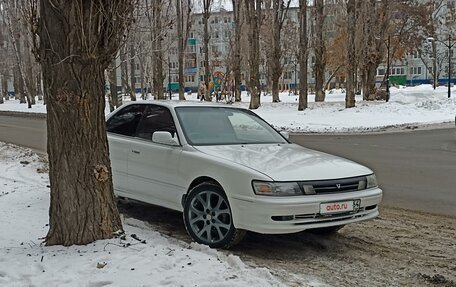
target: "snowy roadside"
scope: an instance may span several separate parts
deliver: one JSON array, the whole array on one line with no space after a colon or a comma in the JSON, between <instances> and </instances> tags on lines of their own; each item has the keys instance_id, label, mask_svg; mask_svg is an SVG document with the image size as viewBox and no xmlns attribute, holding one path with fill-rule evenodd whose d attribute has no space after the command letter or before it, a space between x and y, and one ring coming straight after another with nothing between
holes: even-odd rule
<instances>
[{"instance_id":1,"label":"snowy roadside","mask_svg":"<svg viewBox=\"0 0 456 287\"><path fill-rule=\"evenodd\" d=\"M247 266L238 256L231 255L229 252L213 250L205 246L193 243L189 244L176 239L164 237L152 227L146 226L144 222L130 218L125 219L124 226L127 238L98 241L90 245L66 247L58 246L46 247L42 245L42 237L46 235L47 229L49 200L48 177L45 163L42 158L29 150L0 142L0 223L0 286L186 286L285 286L285 284L267 269ZM301 278L302 282L307 282L313 286L320 285L314 281ZM133 238L134 234L138 238L141 242Z\"/></svg>"},{"instance_id":2,"label":"snowy roadside","mask_svg":"<svg viewBox=\"0 0 456 287\"><path fill-rule=\"evenodd\" d=\"M337 90L327 94L325 103L314 103L314 95L309 95L309 108L303 111L297 111L298 96L287 93L280 93L281 102L273 104L271 96L263 95L261 99L261 107L253 111L262 117L278 129L296 133L332 133L373 132L391 130L412 129L445 123L454 123L456 111L456 88L452 88L453 98L447 99L447 87L439 87L434 91L431 85L421 85L421 86L402 88L391 88L391 100L387 103L383 101L366 102L358 95L356 99L356 108L345 109L344 104L345 94ZM10 100L0 105L0 111L10 111L36 113L42 114L46 112L45 106L39 103L30 109L14 100ZM242 95L242 102L232 104L239 107L248 108L250 98L245 91ZM195 93L186 96L187 101L197 101ZM108 115L108 106L105 111ZM172 98L176 99L177 95Z\"/></svg>"}]
</instances>

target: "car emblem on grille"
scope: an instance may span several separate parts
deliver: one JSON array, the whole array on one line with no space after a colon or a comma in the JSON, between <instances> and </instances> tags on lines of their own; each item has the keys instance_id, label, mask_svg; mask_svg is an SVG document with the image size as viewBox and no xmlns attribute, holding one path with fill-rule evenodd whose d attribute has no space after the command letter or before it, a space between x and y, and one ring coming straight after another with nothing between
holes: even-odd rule
<instances>
[{"instance_id":1,"label":"car emblem on grille","mask_svg":"<svg viewBox=\"0 0 456 287\"><path fill-rule=\"evenodd\" d=\"M337 189L340 189L341 188L341 184L336 184Z\"/></svg>"}]
</instances>

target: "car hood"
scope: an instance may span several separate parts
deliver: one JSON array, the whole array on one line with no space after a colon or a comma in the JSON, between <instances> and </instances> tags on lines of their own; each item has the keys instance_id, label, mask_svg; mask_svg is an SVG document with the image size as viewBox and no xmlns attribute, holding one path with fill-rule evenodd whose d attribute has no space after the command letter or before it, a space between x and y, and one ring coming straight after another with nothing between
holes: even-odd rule
<instances>
[{"instance_id":1,"label":"car hood","mask_svg":"<svg viewBox=\"0 0 456 287\"><path fill-rule=\"evenodd\" d=\"M361 165L339 157L305 148L295 144L256 144L254 145L238 145L216 146L195 146L196 149L206 154L239 164L258 171L268 176L275 181L293 181L316 180L343 178L372 174L371 170Z\"/></svg>"}]
</instances>

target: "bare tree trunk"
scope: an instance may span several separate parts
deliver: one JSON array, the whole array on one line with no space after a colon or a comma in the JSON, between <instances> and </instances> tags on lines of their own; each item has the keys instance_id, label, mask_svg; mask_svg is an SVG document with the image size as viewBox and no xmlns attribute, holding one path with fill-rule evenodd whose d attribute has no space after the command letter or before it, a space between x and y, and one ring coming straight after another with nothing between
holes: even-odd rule
<instances>
[{"instance_id":1,"label":"bare tree trunk","mask_svg":"<svg viewBox=\"0 0 456 287\"><path fill-rule=\"evenodd\" d=\"M165 78L163 71L163 48L162 43L163 41L162 10L163 1L152 1L152 19L150 19L152 26L152 45L153 49L152 54L153 76L153 86L154 98L160 100L165 99L163 82Z\"/></svg>"},{"instance_id":2,"label":"bare tree trunk","mask_svg":"<svg viewBox=\"0 0 456 287\"><path fill-rule=\"evenodd\" d=\"M273 0L272 5L272 47L271 68L272 92L272 102L280 102L279 93L279 80L282 73L282 66L281 62L282 56L282 46L281 37L283 24L291 1L289 0L286 1L282 0Z\"/></svg>"},{"instance_id":3,"label":"bare tree trunk","mask_svg":"<svg viewBox=\"0 0 456 287\"><path fill-rule=\"evenodd\" d=\"M249 81L248 87L251 97L250 102L249 109L257 109L260 105L260 97L261 93L260 84L260 76L259 72L260 60L260 50L259 39L261 20L262 15L261 8L262 0L245 0L246 8L246 12L247 22L249 26L248 32L250 41L249 44Z\"/></svg>"},{"instance_id":4,"label":"bare tree trunk","mask_svg":"<svg viewBox=\"0 0 456 287\"><path fill-rule=\"evenodd\" d=\"M104 2L94 1L67 1L63 3L47 0L41 0L40 5L40 56L42 63L45 92L48 98L47 111L47 151L49 158L49 173L51 193L50 218L49 231L46 237L46 245L60 245L87 244L95 240L110 238L123 229L121 223L114 197L105 123L104 71L116 55L127 26L131 22L132 2L116 0ZM61 33L65 30L68 34Z\"/></svg>"},{"instance_id":5,"label":"bare tree trunk","mask_svg":"<svg viewBox=\"0 0 456 287\"><path fill-rule=\"evenodd\" d=\"M240 89L241 81L241 31L242 27L241 10L242 0L232 0L234 19L235 30L234 41L234 59L233 63L234 83L234 93L236 102L241 102L241 87Z\"/></svg>"},{"instance_id":6,"label":"bare tree trunk","mask_svg":"<svg viewBox=\"0 0 456 287\"><path fill-rule=\"evenodd\" d=\"M6 76L6 72L5 72L3 73L2 74L1 84L2 86L2 93L0 99L0 103L4 103L4 99L7 100L9 100L8 87L8 77Z\"/></svg>"},{"instance_id":7,"label":"bare tree trunk","mask_svg":"<svg viewBox=\"0 0 456 287\"><path fill-rule=\"evenodd\" d=\"M26 102L24 90L24 84L22 76L21 77L20 72L18 67L16 64L16 68L14 72L14 82L13 82L15 94L15 99L19 99L19 103L21 104L25 104Z\"/></svg>"},{"instance_id":8,"label":"bare tree trunk","mask_svg":"<svg viewBox=\"0 0 456 287\"><path fill-rule=\"evenodd\" d=\"M110 110L111 112L116 108L119 106L117 92L117 86L116 81L117 83L116 70L116 64L115 60L113 61L112 61L109 68L108 69L108 76L109 80L110 94L111 102L112 106L110 106Z\"/></svg>"},{"instance_id":9,"label":"bare tree trunk","mask_svg":"<svg viewBox=\"0 0 456 287\"><path fill-rule=\"evenodd\" d=\"M4 101L8 101L9 100L8 85L8 79L9 77L6 71L5 71L0 75L2 76L1 83L2 90L1 103L4 103Z\"/></svg>"},{"instance_id":10,"label":"bare tree trunk","mask_svg":"<svg viewBox=\"0 0 456 287\"><path fill-rule=\"evenodd\" d=\"M1 85L2 90L0 96L0 104L2 104L4 103L4 99L6 99L8 98L7 87L7 79L6 79L4 74L2 74ZM6 81L6 86L5 84Z\"/></svg>"},{"instance_id":11,"label":"bare tree trunk","mask_svg":"<svg viewBox=\"0 0 456 287\"><path fill-rule=\"evenodd\" d=\"M308 70L307 66L308 60L308 48L307 25L307 0L300 0L299 4L300 12L300 27L299 25L300 33L299 57L300 73L299 97L298 110L305 110L308 106L308 89L307 74Z\"/></svg>"},{"instance_id":12,"label":"bare tree trunk","mask_svg":"<svg viewBox=\"0 0 456 287\"><path fill-rule=\"evenodd\" d=\"M355 107L355 81L354 77L355 73L355 38L356 18L355 4L356 0L348 0L347 5L347 33L348 31L347 40L347 56L346 83L346 90L345 107L350 108Z\"/></svg>"},{"instance_id":13,"label":"bare tree trunk","mask_svg":"<svg viewBox=\"0 0 456 287\"><path fill-rule=\"evenodd\" d=\"M30 94L27 86L25 82L26 77L23 65L23 61L21 61L21 49L20 42L17 41L18 36L15 30L18 30L18 27L14 28L13 25L19 26L21 24L16 21L13 22L12 18L12 14L11 8L8 1L3 3L6 10L5 16L6 15L7 24L14 52L17 65L18 78L19 90L21 90L20 99L20 103L25 103L25 98L27 98L28 108L31 108Z\"/></svg>"},{"instance_id":14,"label":"bare tree trunk","mask_svg":"<svg viewBox=\"0 0 456 287\"><path fill-rule=\"evenodd\" d=\"M146 100L148 92L145 87L145 73L144 64L145 60L144 57L141 57L141 60L139 61L140 75L140 82L141 94L141 98L144 100Z\"/></svg>"},{"instance_id":15,"label":"bare tree trunk","mask_svg":"<svg viewBox=\"0 0 456 287\"><path fill-rule=\"evenodd\" d=\"M209 57L209 43L210 39L208 23L210 15L210 11L213 1L214 0L203 0L203 20L204 28L203 43L204 59L205 75L204 80L206 88L204 98L205 101L212 101L210 93L209 84L212 79L212 73L210 72Z\"/></svg>"},{"instance_id":16,"label":"bare tree trunk","mask_svg":"<svg viewBox=\"0 0 456 287\"><path fill-rule=\"evenodd\" d=\"M37 74L36 72L36 87L38 99L39 101L43 100L43 93L41 85L41 80L42 82L41 75L41 65Z\"/></svg>"},{"instance_id":17,"label":"bare tree trunk","mask_svg":"<svg viewBox=\"0 0 456 287\"><path fill-rule=\"evenodd\" d=\"M176 0L176 6L177 30L178 52L178 68L179 96L179 100L185 100L184 89L185 85L184 72L184 41L187 41L183 34L183 23L182 4L182 0Z\"/></svg>"},{"instance_id":18,"label":"bare tree trunk","mask_svg":"<svg viewBox=\"0 0 456 287\"><path fill-rule=\"evenodd\" d=\"M272 102L280 102L279 95L279 79L282 73L281 60L281 25L279 17L280 17L280 6L283 1L277 0L273 0L273 8L272 15L273 13L272 28L272 57L270 58L271 62L271 68L272 92Z\"/></svg>"},{"instance_id":19,"label":"bare tree trunk","mask_svg":"<svg viewBox=\"0 0 456 287\"><path fill-rule=\"evenodd\" d=\"M325 92L323 88L325 73L325 42L323 33L324 19L324 0L315 0L315 14L316 18L315 23L315 45L314 49L315 55L315 102L323 102L325 99Z\"/></svg>"},{"instance_id":20,"label":"bare tree trunk","mask_svg":"<svg viewBox=\"0 0 456 287\"><path fill-rule=\"evenodd\" d=\"M136 51L134 43L134 41L131 41L129 47L129 54L130 74L130 90L132 99L136 100L136 72L135 74L136 69L135 60L136 55Z\"/></svg>"},{"instance_id":21,"label":"bare tree trunk","mask_svg":"<svg viewBox=\"0 0 456 287\"><path fill-rule=\"evenodd\" d=\"M128 94L129 92L129 87L127 79L128 79L128 74L127 53L126 45L125 45L121 48L120 57L121 81L122 91L123 93Z\"/></svg>"}]
</instances>

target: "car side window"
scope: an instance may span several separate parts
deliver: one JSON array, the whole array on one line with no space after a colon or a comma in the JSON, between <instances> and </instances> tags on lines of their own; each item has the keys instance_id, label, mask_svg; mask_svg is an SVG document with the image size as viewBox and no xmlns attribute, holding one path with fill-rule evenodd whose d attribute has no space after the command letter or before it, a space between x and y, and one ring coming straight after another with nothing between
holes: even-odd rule
<instances>
[{"instance_id":1,"label":"car side window","mask_svg":"<svg viewBox=\"0 0 456 287\"><path fill-rule=\"evenodd\" d=\"M112 133L119 134L127 136L134 136L139 123L146 107L146 105L141 105L135 104L137 105L130 105L124 108L108 120L106 125L107 131Z\"/></svg>"},{"instance_id":2,"label":"car side window","mask_svg":"<svg viewBox=\"0 0 456 287\"><path fill-rule=\"evenodd\" d=\"M152 134L157 131L166 131L170 132L173 137L176 133L176 129L174 121L172 117L171 113L168 108L160 106L149 105L146 110L137 130L136 136L144 139L151 140L152 138Z\"/></svg>"}]
</instances>

